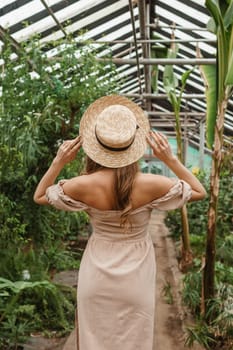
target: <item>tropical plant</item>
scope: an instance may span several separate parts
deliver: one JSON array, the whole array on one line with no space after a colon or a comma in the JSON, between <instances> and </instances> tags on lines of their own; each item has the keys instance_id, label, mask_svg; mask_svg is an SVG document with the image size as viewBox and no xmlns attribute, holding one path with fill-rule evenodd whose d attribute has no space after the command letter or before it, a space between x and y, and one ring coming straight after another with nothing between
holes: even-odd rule
<instances>
[{"instance_id":1,"label":"tropical plant","mask_svg":"<svg viewBox=\"0 0 233 350\"><path fill-rule=\"evenodd\" d=\"M73 318L69 323L64 315L68 309L67 316L74 313L75 303L74 298L63 307L66 300L50 281L52 269L78 268L81 255L79 251L71 252L70 247L74 240L78 241L78 235L87 233L88 225L87 215L80 213L66 213L57 211L50 207L36 205L32 200L36 185L50 164L62 140L73 138L79 131L79 122L83 112L90 103L100 96L116 92L115 68L112 64L101 63L96 60L97 53L90 43L80 46L70 37L60 41L41 45L39 38L35 37L25 43L15 52L10 39L6 37L1 51L2 71L0 78L1 93L0 98L0 156L1 160L0 167L1 192L0 199L0 275L2 279L0 283L2 294L0 300L0 315L2 319L0 335L6 349L10 349L7 342L8 337L11 343L17 343L32 330L48 328L64 332L73 325ZM80 173L83 165L84 154L80 151L77 159L65 167L59 178L70 178ZM21 281L23 277L30 280Z\"/></svg>"},{"instance_id":2,"label":"tropical plant","mask_svg":"<svg viewBox=\"0 0 233 350\"><path fill-rule=\"evenodd\" d=\"M216 67L217 71L215 83L217 87L215 96L207 100L207 105L212 102L212 107L208 106L208 110L213 110L212 114L208 116L207 123L212 126L208 128L208 133L214 133L214 138L211 136L208 137L209 142L214 139L213 145L212 162L210 186L210 198L208 214L208 227L206 247L206 262L204 272L204 286L203 284L205 307L209 299L213 298L215 294L215 282L214 284L215 274L216 237L217 215L217 210L219 194L220 180L220 173L222 162L223 134L225 114L228 102L233 90L233 0L206 0L205 4L212 17L209 23L208 27L212 29L216 35L217 39L217 58ZM215 104L217 108L217 114L214 110Z\"/></svg>"},{"instance_id":3,"label":"tropical plant","mask_svg":"<svg viewBox=\"0 0 233 350\"><path fill-rule=\"evenodd\" d=\"M70 331L72 327L72 323L74 316L74 311L73 306L75 298L75 292L71 289L64 291L60 290L57 286L46 280L33 282L29 281L11 281L0 277L0 294L1 298L0 305L0 337L4 346L8 345L7 349L13 347L16 349L20 342L24 341L32 331L43 332L44 330L49 331L57 330L66 333Z\"/></svg>"},{"instance_id":4,"label":"tropical plant","mask_svg":"<svg viewBox=\"0 0 233 350\"><path fill-rule=\"evenodd\" d=\"M115 74L114 67L110 64L106 65L95 60L96 52L89 43L78 48L75 41L70 37L58 42L48 43L46 48L41 45L38 38L32 38L28 43L23 43L14 60L12 57L13 51L10 40L6 37L1 56L3 60L3 73L0 78L0 84L2 88L0 115L1 162L0 166L1 188L1 229L0 239L5 245L3 254L8 254L7 242L12 244L12 256L20 249L26 245L26 249L36 248L47 249L55 239L60 240L69 239L70 234L74 239L74 234L86 229L87 218L84 214L58 212L46 207L40 207L34 204L32 199L36 184L50 164L55 154L59 144L62 140L71 138L78 134L79 126L79 120L86 107L95 99L103 95L116 91ZM60 177L69 177L76 176L81 171L83 164L83 155L81 151L76 160L64 169ZM47 49L50 55L45 54Z\"/></svg>"},{"instance_id":5,"label":"tropical plant","mask_svg":"<svg viewBox=\"0 0 233 350\"><path fill-rule=\"evenodd\" d=\"M232 262L232 253L231 249L232 245L232 233L233 231L232 227L233 207L233 182L232 173L228 169L231 163L231 158L227 157L228 161L221 172L221 184L218 201L218 207L217 230L219 233L216 240L216 250L218 259L230 266ZM195 202L188 204L189 221L190 231L190 241L194 255L195 256L201 257L205 248L205 241L208 219L206 214L208 210L209 200L209 192L204 200ZM172 233L175 240L178 240L182 230L180 214L179 211L170 211L167 215L165 221ZM207 190L209 184L209 175L202 172L197 176Z\"/></svg>"},{"instance_id":6,"label":"tropical plant","mask_svg":"<svg viewBox=\"0 0 233 350\"><path fill-rule=\"evenodd\" d=\"M196 310L196 324L191 327L187 327L186 332L187 330L186 346L192 347L195 341L202 345L207 349L219 349L220 347L224 349L232 349L233 341L233 317L232 313L233 301L233 286L225 282L224 283L224 278L216 284L216 294L215 298L207 300L209 301L207 318L212 322L206 322L206 315L203 317L199 315L199 310ZM188 286L189 281L185 281L187 291L190 290L190 293L195 295L194 300L201 298L200 291L197 290L195 284L191 287ZM188 299L194 307L197 306L195 301L188 297ZM218 266L216 271L218 275ZM198 274L201 278L201 273Z\"/></svg>"},{"instance_id":7,"label":"tropical plant","mask_svg":"<svg viewBox=\"0 0 233 350\"><path fill-rule=\"evenodd\" d=\"M182 299L184 304L189 308L194 316L196 325L187 329L187 339L186 344L191 347L194 342L198 342L207 348L215 349L231 349L233 344L232 325L232 302L233 270L232 266L233 262L232 254L233 242L232 236L233 198L233 181L231 168L232 166L232 154L226 154L222 165L221 174L222 180L219 195L217 229L219 233L216 239L216 254L217 260L215 264L215 297L209 300L207 306L207 314L203 316L203 309L202 286L204 263L203 254L205 242L207 219L206 213L208 208L209 197L202 201L194 202L189 206L190 240L194 257L192 270L184 276L183 283ZM175 238L179 238L177 232L181 231L180 211L172 211L167 214L166 222ZM207 187L209 183L209 177L202 172L198 176L203 184Z\"/></svg>"},{"instance_id":8,"label":"tropical plant","mask_svg":"<svg viewBox=\"0 0 233 350\"><path fill-rule=\"evenodd\" d=\"M187 333L185 344L188 347L193 347L194 343L197 342L201 345L205 347L205 349L211 349L214 344L216 344L214 337L211 332L210 329L206 323L202 321L199 321L195 326L191 327L187 327L186 331Z\"/></svg>"},{"instance_id":9,"label":"tropical plant","mask_svg":"<svg viewBox=\"0 0 233 350\"><path fill-rule=\"evenodd\" d=\"M151 50L151 58L166 58L168 53L168 47L164 45L152 45ZM151 70L151 85L153 93L157 93L158 91L158 87L159 71L158 64L156 65L152 65ZM152 39L155 40L160 40L163 38L155 33L152 33Z\"/></svg>"},{"instance_id":10,"label":"tropical plant","mask_svg":"<svg viewBox=\"0 0 233 350\"><path fill-rule=\"evenodd\" d=\"M175 126L177 146L177 155L179 160L184 164L184 154L182 140L182 132L180 118L180 113L181 107L182 97L186 84L188 78L193 70L189 70L184 73L181 78L181 84L178 94L177 89L179 85L179 82L174 72L172 65L168 65L164 67L163 81L163 85L166 92L169 100L173 108L175 116ZM181 257L180 266L181 270L185 270L189 266L192 264L193 257L190 245L189 232L189 224L188 219L187 208L185 204L181 209L182 233L182 238ZM178 50L178 46L173 43L171 47L168 51L168 58L176 58Z\"/></svg>"}]
</instances>

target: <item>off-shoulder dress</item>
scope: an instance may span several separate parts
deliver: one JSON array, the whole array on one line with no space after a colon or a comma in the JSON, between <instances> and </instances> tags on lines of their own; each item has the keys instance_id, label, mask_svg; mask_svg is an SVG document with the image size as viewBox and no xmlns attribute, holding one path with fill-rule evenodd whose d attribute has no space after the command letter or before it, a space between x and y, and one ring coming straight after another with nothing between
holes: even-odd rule
<instances>
[{"instance_id":1,"label":"off-shoulder dress","mask_svg":"<svg viewBox=\"0 0 233 350\"><path fill-rule=\"evenodd\" d=\"M50 204L61 210L74 211L84 211L89 215L93 230L82 258L78 280L77 296L78 300L79 350L152 350L154 331L155 291L155 277L156 271L154 251L151 238L148 233L148 226L152 209L169 210L181 207L186 203L191 196L191 187L182 180L177 180L166 195L132 211L130 215L131 228L127 233L120 225L121 211L111 210L100 210L89 206L82 202L77 201L64 194L62 186L64 179L57 184L51 186L47 189L46 194Z\"/></svg>"}]
</instances>

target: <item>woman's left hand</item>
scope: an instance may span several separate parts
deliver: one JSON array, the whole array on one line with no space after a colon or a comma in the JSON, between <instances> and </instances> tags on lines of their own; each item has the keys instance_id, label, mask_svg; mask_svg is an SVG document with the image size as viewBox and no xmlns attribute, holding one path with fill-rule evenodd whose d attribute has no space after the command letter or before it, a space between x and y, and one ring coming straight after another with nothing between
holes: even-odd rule
<instances>
[{"instance_id":1,"label":"woman's left hand","mask_svg":"<svg viewBox=\"0 0 233 350\"><path fill-rule=\"evenodd\" d=\"M174 154L173 156L172 150L169 144L166 136L161 133L157 132L150 131L149 135L147 137L147 141L148 143L151 147L153 151L153 155L166 164L168 161L172 161L176 158Z\"/></svg>"},{"instance_id":2,"label":"woman's left hand","mask_svg":"<svg viewBox=\"0 0 233 350\"><path fill-rule=\"evenodd\" d=\"M66 164L74 160L80 148L81 148L82 142L81 136L79 136L72 140L65 140L59 148L56 156L54 160L56 162L64 166Z\"/></svg>"}]
</instances>

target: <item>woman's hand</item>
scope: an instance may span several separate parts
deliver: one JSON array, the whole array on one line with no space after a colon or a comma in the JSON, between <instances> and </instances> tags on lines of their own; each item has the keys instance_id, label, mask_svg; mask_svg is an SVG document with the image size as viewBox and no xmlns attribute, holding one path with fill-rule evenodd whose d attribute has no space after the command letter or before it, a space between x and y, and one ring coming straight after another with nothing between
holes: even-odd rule
<instances>
[{"instance_id":1,"label":"woman's hand","mask_svg":"<svg viewBox=\"0 0 233 350\"><path fill-rule=\"evenodd\" d=\"M44 205L45 204L49 204L46 195L46 191L49 186L53 185L57 177L64 166L66 164L74 160L82 144L82 140L80 136L79 136L72 140L64 141L62 145L59 148L56 156L53 161L51 165L40 181L38 185L34 194L34 201L38 204Z\"/></svg>"},{"instance_id":2,"label":"woman's hand","mask_svg":"<svg viewBox=\"0 0 233 350\"><path fill-rule=\"evenodd\" d=\"M175 155L173 155L172 151L167 139L163 134L155 132L150 132L146 139L148 143L151 147L153 151L154 156L164 162L169 168L178 178L183 180L187 182L191 186L192 190L192 196L190 200L193 201L203 199L206 195L205 189L197 178L181 163Z\"/></svg>"},{"instance_id":3,"label":"woman's hand","mask_svg":"<svg viewBox=\"0 0 233 350\"><path fill-rule=\"evenodd\" d=\"M68 163L74 160L80 148L81 148L82 142L81 136L79 136L72 140L65 140L59 148L56 156L54 160L54 162L61 164L63 166Z\"/></svg>"},{"instance_id":4,"label":"woman's hand","mask_svg":"<svg viewBox=\"0 0 233 350\"><path fill-rule=\"evenodd\" d=\"M167 139L167 137L161 133L157 132L150 131L149 136L147 136L147 141L148 143L151 147L153 151L153 155L157 158L165 163L169 162L176 158L172 151Z\"/></svg>"}]
</instances>

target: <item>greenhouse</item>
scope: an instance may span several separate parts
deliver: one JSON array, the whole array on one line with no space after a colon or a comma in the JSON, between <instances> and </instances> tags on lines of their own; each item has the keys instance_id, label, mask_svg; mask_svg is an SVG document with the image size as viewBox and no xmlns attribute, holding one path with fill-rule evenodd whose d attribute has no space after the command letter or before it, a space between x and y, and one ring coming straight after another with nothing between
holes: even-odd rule
<instances>
[{"instance_id":1,"label":"greenhouse","mask_svg":"<svg viewBox=\"0 0 233 350\"><path fill-rule=\"evenodd\" d=\"M233 0L0 0L0 7L0 304L0 350L177 350L194 349L233 350Z\"/></svg>"}]
</instances>

